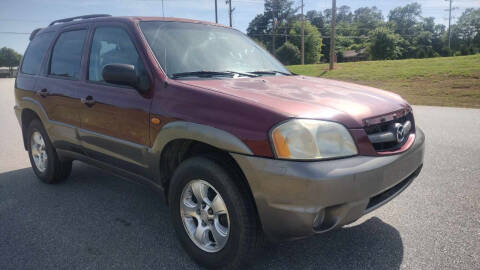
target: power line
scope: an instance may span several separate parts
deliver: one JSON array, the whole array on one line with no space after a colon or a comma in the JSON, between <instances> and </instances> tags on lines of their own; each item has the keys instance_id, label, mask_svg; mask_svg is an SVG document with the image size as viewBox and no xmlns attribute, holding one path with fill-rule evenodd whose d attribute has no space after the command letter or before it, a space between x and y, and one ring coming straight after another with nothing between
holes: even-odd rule
<instances>
[{"instance_id":1,"label":"power line","mask_svg":"<svg viewBox=\"0 0 480 270\"><path fill-rule=\"evenodd\" d=\"M301 34L249 34L249 36L280 36L285 37L283 36L294 37L301 37ZM345 36L341 35L341 36L336 35L337 37L348 38L369 38L369 37L364 35L356 36ZM304 37L316 36L320 37L324 39L327 38L327 39L332 37L330 36L324 36L312 34L308 34ZM400 35L398 36L405 37L416 37L416 35Z\"/></svg>"},{"instance_id":2,"label":"power line","mask_svg":"<svg viewBox=\"0 0 480 270\"><path fill-rule=\"evenodd\" d=\"M23 22L40 23L48 23L51 21L41 20L37 20L21 19L15 19L5 18L1 18L0 21L11 21L15 22L16 21Z\"/></svg>"},{"instance_id":3,"label":"power line","mask_svg":"<svg viewBox=\"0 0 480 270\"><path fill-rule=\"evenodd\" d=\"M4 31L0 31L0 34L10 34L25 35L29 35L32 33L20 32Z\"/></svg>"},{"instance_id":4,"label":"power line","mask_svg":"<svg viewBox=\"0 0 480 270\"><path fill-rule=\"evenodd\" d=\"M296 37L300 37L303 35L299 34L251 34L248 36L278 36L285 37L283 36ZM0 34L6 34L25 35L29 35L32 33L24 32L2 31L0 31ZM349 35L351 36L340 36L338 37L351 38L368 38L370 37L362 35L360 36L353 36ZM318 36L324 39L327 38L332 38L329 36L324 36L312 34L306 34L305 37L316 36ZM417 35L399 35L402 37L414 37Z\"/></svg>"},{"instance_id":5,"label":"power line","mask_svg":"<svg viewBox=\"0 0 480 270\"><path fill-rule=\"evenodd\" d=\"M234 2L244 3L259 4L264 4L263 0L262 2L249 0L231 0Z\"/></svg>"}]
</instances>

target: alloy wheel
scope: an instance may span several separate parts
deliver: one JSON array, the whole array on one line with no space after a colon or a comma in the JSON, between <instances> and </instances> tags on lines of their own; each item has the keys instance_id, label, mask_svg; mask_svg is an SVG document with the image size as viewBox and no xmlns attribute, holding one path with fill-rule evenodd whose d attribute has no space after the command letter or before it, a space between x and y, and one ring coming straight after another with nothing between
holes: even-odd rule
<instances>
[{"instance_id":1,"label":"alloy wheel","mask_svg":"<svg viewBox=\"0 0 480 270\"><path fill-rule=\"evenodd\" d=\"M44 139L40 132L36 131L35 130L32 134L30 142L31 152L36 167L42 174L46 170L48 163L48 156L46 148L45 140Z\"/></svg>"},{"instance_id":2,"label":"alloy wheel","mask_svg":"<svg viewBox=\"0 0 480 270\"><path fill-rule=\"evenodd\" d=\"M229 236L230 224L228 211L225 202L217 190L210 184L203 180L192 180L187 184L183 190L180 201L180 212L183 224L186 231L191 240L200 248L205 251L211 253L220 251L226 244Z\"/></svg>"}]
</instances>

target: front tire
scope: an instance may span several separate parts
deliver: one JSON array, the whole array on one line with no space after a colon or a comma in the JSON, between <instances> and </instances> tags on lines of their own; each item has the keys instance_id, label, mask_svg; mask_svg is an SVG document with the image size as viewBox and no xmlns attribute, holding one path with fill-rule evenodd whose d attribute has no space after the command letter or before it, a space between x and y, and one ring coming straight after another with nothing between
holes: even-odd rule
<instances>
[{"instance_id":1,"label":"front tire","mask_svg":"<svg viewBox=\"0 0 480 270\"><path fill-rule=\"evenodd\" d=\"M178 237L182 245L189 255L198 263L204 267L218 269L238 269L252 256L259 245L259 236L255 210L253 204L246 191L237 181L244 181L232 170L211 158L203 157L193 157L183 162L176 170L172 178L169 193L169 203L174 226Z\"/></svg>"},{"instance_id":2,"label":"front tire","mask_svg":"<svg viewBox=\"0 0 480 270\"><path fill-rule=\"evenodd\" d=\"M39 179L45 183L51 184L60 182L66 179L70 175L72 167L72 161L63 161L59 160L56 151L51 142L42 124L38 119L34 119L29 125L27 129L27 134L26 138L29 157L34 172Z\"/></svg>"}]
</instances>

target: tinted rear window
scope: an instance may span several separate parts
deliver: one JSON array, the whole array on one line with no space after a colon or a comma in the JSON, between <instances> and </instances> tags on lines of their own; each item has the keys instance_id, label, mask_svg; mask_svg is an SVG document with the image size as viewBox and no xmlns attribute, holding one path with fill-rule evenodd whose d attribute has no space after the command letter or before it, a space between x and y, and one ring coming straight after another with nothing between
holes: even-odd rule
<instances>
[{"instance_id":1,"label":"tinted rear window","mask_svg":"<svg viewBox=\"0 0 480 270\"><path fill-rule=\"evenodd\" d=\"M51 59L50 70L49 74L69 78L78 79L80 74L82 53L84 43L87 31L85 30L76 30L63 33L59 36L53 49L52 55Z\"/></svg>"},{"instance_id":2,"label":"tinted rear window","mask_svg":"<svg viewBox=\"0 0 480 270\"><path fill-rule=\"evenodd\" d=\"M21 70L24 73L29 74L36 75L40 73L41 65L46 52L47 51L54 36L55 32L47 32L45 33L41 33L36 36L30 43L24 57Z\"/></svg>"}]
</instances>

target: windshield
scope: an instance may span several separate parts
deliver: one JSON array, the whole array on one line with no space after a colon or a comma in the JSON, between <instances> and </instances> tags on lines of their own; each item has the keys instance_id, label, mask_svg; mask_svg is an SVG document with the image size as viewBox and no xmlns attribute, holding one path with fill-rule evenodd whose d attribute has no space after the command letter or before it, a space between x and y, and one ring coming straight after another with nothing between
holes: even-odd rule
<instances>
[{"instance_id":1,"label":"windshield","mask_svg":"<svg viewBox=\"0 0 480 270\"><path fill-rule=\"evenodd\" d=\"M235 72L242 73L268 71L261 75L272 75L291 74L287 69L266 51L245 35L238 31L223 27L202 24L181 22L149 21L140 23L140 27L158 61L169 77L174 78L186 74L190 76L207 71L211 74L218 74L214 72Z\"/></svg>"}]
</instances>

